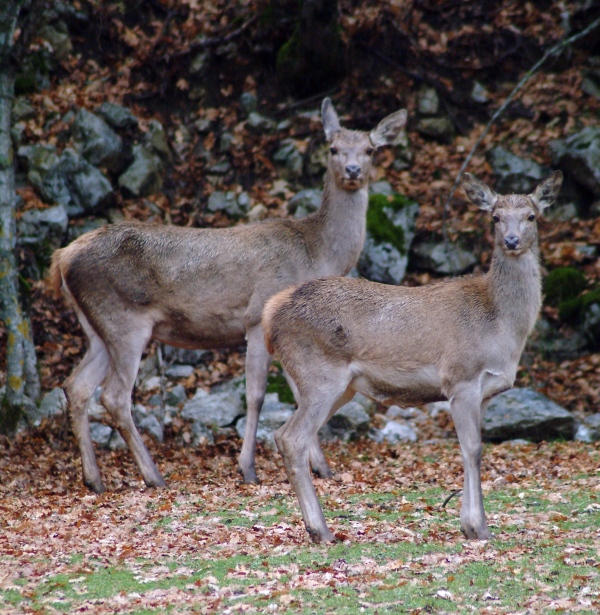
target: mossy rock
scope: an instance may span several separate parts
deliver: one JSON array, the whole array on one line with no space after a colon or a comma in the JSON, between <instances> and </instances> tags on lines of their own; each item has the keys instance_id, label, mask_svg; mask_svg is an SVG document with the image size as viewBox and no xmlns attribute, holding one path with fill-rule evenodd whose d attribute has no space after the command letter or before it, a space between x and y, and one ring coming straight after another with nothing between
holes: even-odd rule
<instances>
[{"instance_id":1,"label":"mossy rock","mask_svg":"<svg viewBox=\"0 0 600 615\"><path fill-rule=\"evenodd\" d=\"M559 317L564 321L575 325L580 324L584 321L586 314L593 304L600 304L600 288L595 288L579 297L572 298L559 303Z\"/></svg>"},{"instance_id":2,"label":"mossy rock","mask_svg":"<svg viewBox=\"0 0 600 615\"><path fill-rule=\"evenodd\" d=\"M586 286L586 282L585 275L580 271L572 267L560 267L552 271L545 279L543 285L543 291L545 295L545 302L550 305L557 306L574 300L582 293Z\"/></svg>"},{"instance_id":3,"label":"mossy rock","mask_svg":"<svg viewBox=\"0 0 600 615\"><path fill-rule=\"evenodd\" d=\"M281 366L277 361L273 364L277 367L278 371L269 373L267 382L266 393L277 393L279 397L279 401L283 403L295 404L295 399L291 389L290 388L284 375Z\"/></svg>"},{"instance_id":4,"label":"mossy rock","mask_svg":"<svg viewBox=\"0 0 600 615\"><path fill-rule=\"evenodd\" d=\"M400 211L413 201L400 194L395 193L389 196L382 194L372 194L369 198L369 205L367 213L367 229L372 238L378 243L388 243L395 247L402 255L406 255L407 249L404 231L402 227L394 225L392 221L394 214Z\"/></svg>"}]
</instances>

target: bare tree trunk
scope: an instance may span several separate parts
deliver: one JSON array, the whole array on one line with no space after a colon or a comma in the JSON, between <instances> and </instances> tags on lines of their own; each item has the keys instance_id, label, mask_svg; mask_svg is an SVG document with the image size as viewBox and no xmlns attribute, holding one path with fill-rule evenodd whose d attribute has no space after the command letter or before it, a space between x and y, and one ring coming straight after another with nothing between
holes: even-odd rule
<instances>
[{"instance_id":1,"label":"bare tree trunk","mask_svg":"<svg viewBox=\"0 0 600 615\"><path fill-rule=\"evenodd\" d=\"M14 155L10 134L12 104L14 96L14 69L12 61L14 30L21 9L27 0L11 0L0 4L0 316L7 329L7 378L5 395L0 401L0 431L7 432L14 428L19 418L25 394L35 399L39 396L40 386L29 319L23 313L19 299L18 272L15 254L16 240L16 203L14 165Z\"/></svg>"}]
</instances>

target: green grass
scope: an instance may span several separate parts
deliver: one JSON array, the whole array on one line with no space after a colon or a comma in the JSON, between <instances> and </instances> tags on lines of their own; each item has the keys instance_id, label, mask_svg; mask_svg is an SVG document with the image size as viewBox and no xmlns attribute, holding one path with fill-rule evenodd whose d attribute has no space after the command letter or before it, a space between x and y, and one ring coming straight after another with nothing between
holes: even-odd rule
<instances>
[{"instance_id":1,"label":"green grass","mask_svg":"<svg viewBox=\"0 0 600 615\"><path fill-rule=\"evenodd\" d=\"M443 510L439 507L446 493L438 487L403 492L360 494L338 499L323 497L328 523L337 522L338 532L357 522L376 522L383 532L385 524L405 528L410 540L356 542L349 540L333 545L289 544L278 554L277 547L264 556L241 551L231 557L219 557L219 547L195 557L183 557L167 552L159 560L138 558L107 564L99 557L86 560L86 572L81 573L82 558L73 554L66 571L49 575L32 584L31 579L18 580L11 588L0 589L0 611L6 607L10 612L71 613L84 606L94 612L104 612L103 601L120 599L130 613L201 612L201 605L219 601L218 612L244 608L249 612L332 613L408 613L477 612L491 606L492 612L571 612L560 606L567 599L582 613L597 612L599 585L598 563L599 559L597 495L584 489L563 491L552 500L543 489L510 487L486 494L487 516L497 537L487 542L467 542L456 536L459 500L455 497ZM252 498L239 498L235 507L222 511L218 518L234 532L246 531L257 523L263 526L275 525L297 513L295 498L285 496L271 499L270 504L252 510ZM161 590L189 597L189 603L156 607L134 603L148 601ZM532 539L528 528L542 517L547 526L542 538ZM203 511L187 516L183 522L193 526L203 522ZM183 521L168 515L159 522L164 527ZM538 608L531 605L543 596Z\"/></svg>"}]
</instances>

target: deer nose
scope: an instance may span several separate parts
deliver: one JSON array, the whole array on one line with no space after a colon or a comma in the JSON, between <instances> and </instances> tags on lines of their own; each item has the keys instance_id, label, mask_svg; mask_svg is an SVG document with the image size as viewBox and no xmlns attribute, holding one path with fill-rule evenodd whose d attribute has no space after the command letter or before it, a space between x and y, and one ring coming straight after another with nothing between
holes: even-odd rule
<instances>
[{"instance_id":1,"label":"deer nose","mask_svg":"<svg viewBox=\"0 0 600 615\"><path fill-rule=\"evenodd\" d=\"M506 248L510 250L514 250L518 248L520 243L520 238L515 235L507 235L504 240Z\"/></svg>"},{"instance_id":2,"label":"deer nose","mask_svg":"<svg viewBox=\"0 0 600 615\"><path fill-rule=\"evenodd\" d=\"M361 171L361 167L358 165L347 165L345 168L347 175L349 179L357 179L359 176Z\"/></svg>"}]
</instances>

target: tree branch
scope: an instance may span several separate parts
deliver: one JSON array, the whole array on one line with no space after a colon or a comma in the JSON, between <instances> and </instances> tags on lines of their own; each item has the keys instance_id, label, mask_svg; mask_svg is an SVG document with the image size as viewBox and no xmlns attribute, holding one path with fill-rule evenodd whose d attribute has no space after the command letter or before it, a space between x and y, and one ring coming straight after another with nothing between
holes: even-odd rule
<instances>
[{"instance_id":1,"label":"tree branch","mask_svg":"<svg viewBox=\"0 0 600 615\"><path fill-rule=\"evenodd\" d=\"M446 227L446 222L448 207L460 183L462 176L480 144L487 135L495 121L500 117L515 97L531 78L550 57L557 55L567 47L584 37L595 29L600 25L600 18L599 18L582 31L562 40L546 52L540 60L534 64L518 83L503 103L494 113L477 140L463 163L455 180L454 184L444 205L443 216L442 230L445 241L447 240Z\"/></svg>"}]
</instances>

